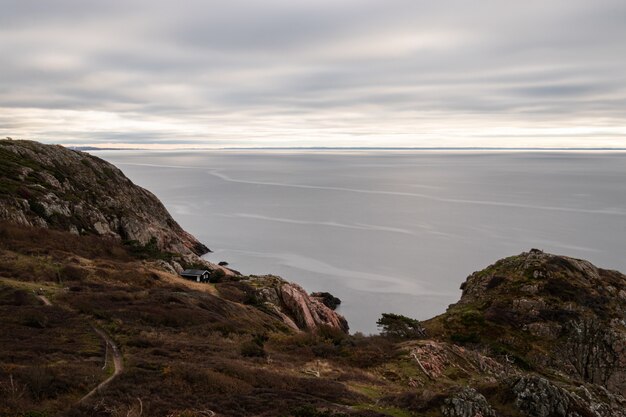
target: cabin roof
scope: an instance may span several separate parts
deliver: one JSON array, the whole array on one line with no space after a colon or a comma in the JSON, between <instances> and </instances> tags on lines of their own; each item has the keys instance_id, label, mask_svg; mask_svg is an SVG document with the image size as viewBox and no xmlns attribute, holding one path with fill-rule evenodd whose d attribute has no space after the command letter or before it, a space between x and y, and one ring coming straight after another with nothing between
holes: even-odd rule
<instances>
[{"instance_id":1,"label":"cabin roof","mask_svg":"<svg viewBox=\"0 0 626 417\"><path fill-rule=\"evenodd\" d=\"M188 269L186 269L180 274L183 275L187 275L200 276L210 271L206 270Z\"/></svg>"}]
</instances>

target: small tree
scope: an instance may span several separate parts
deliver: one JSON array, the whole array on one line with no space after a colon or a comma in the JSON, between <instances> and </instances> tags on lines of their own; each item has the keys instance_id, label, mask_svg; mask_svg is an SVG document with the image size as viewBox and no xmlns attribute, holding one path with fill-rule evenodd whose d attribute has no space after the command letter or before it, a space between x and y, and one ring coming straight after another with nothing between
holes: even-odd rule
<instances>
[{"instance_id":1,"label":"small tree","mask_svg":"<svg viewBox=\"0 0 626 417\"><path fill-rule=\"evenodd\" d=\"M426 336L425 330L419 321L405 316L391 313L383 313L381 318L377 321L377 325L381 330L381 335L386 336L407 339L422 338Z\"/></svg>"}]
</instances>

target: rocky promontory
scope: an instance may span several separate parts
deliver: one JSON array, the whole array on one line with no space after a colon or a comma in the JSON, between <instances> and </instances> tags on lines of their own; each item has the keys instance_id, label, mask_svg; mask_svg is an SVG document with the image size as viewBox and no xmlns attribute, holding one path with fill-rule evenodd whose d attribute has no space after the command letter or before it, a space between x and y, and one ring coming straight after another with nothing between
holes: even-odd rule
<instances>
[{"instance_id":1,"label":"rocky promontory","mask_svg":"<svg viewBox=\"0 0 626 417\"><path fill-rule=\"evenodd\" d=\"M142 247L152 246L161 251L173 253L181 257L183 262L190 264L205 262L198 257L210 251L207 247L181 228L158 199L150 192L132 183L118 168L103 160L87 153L67 149L61 146L45 145L37 142L20 140L0 140L0 218L19 224L67 231L76 234L90 234L112 238ZM212 269L222 268L211 264Z\"/></svg>"},{"instance_id":2,"label":"rocky promontory","mask_svg":"<svg viewBox=\"0 0 626 417\"><path fill-rule=\"evenodd\" d=\"M230 282L217 285L217 289L226 298L237 300L248 300L267 309L275 314L289 327L295 330L313 331L323 326L334 328L346 333L350 330L345 318L326 305L317 297L313 294L309 295L302 287L276 276L267 275L265 276L243 276L235 282Z\"/></svg>"},{"instance_id":3,"label":"rocky promontory","mask_svg":"<svg viewBox=\"0 0 626 417\"><path fill-rule=\"evenodd\" d=\"M571 378L599 385L615 393L626 394L626 276L618 272L599 268L587 261L550 254L534 249L519 255L503 259L481 271L472 273L462 285L463 292L460 301L435 320L445 328L445 337L452 341L485 346L504 354L511 360L530 369L540 369L565 375Z\"/></svg>"}]
</instances>

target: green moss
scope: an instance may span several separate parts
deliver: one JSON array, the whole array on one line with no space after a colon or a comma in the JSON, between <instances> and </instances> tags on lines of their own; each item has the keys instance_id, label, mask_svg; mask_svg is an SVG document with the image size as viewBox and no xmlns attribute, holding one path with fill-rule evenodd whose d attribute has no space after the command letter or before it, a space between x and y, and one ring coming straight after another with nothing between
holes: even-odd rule
<instances>
[{"instance_id":1,"label":"green moss","mask_svg":"<svg viewBox=\"0 0 626 417\"><path fill-rule=\"evenodd\" d=\"M462 324L466 326L470 326L483 325L485 321L483 314L479 311L474 309L469 309L462 312L459 317Z\"/></svg>"},{"instance_id":2,"label":"green moss","mask_svg":"<svg viewBox=\"0 0 626 417\"><path fill-rule=\"evenodd\" d=\"M88 329L91 331L88 333L84 333L79 336L79 344L80 348L78 351L79 354L86 357L94 356L98 356L101 354L102 344L103 346L102 340L92 329Z\"/></svg>"},{"instance_id":3,"label":"green moss","mask_svg":"<svg viewBox=\"0 0 626 417\"><path fill-rule=\"evenodd\" d=\"M475 332L471 332L467 333L455 333L451 334L450 339L454 342L462 345L467 344L472 344L479 343L481 339L479 334Z\"/></svg>"},{"instance_id":4,"label":"green moss","mask_svg":"<svg viewBox=\"0 0 626 417\"><path fill-rule=\"evenodd\" d=\"M534 369L534 366L522 355L513 350L508 347L501 344L493 343L491 347L492 352L496 355L505 356L509 361L513 361L513 363L521 369L529 371Z\"/></svg>"},{"instance_id":5,"label":"green moss","mask_svg":"<svg viewBox=\"0 0 626 417\"><path fill-rule=\"evenodd\" d=\"M381 388L376 386L366 385L355 384L350 387L357 392L367 397L375 400L383 397L384 394Z\"/></svg>"}]
</instances>

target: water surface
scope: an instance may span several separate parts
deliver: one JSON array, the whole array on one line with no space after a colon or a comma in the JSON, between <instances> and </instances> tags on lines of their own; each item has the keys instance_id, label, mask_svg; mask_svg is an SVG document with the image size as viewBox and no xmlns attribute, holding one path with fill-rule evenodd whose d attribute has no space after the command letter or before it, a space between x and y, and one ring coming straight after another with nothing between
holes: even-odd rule
<instances>
[{"instance_id":1,"label":"water surface","mask_svg":"<svg viewBox=\"0 0 626 417\"><path fill-rule=\"evenodd\" d=\"M574 152L333 151L99 151L93 153L117 165L131 180L155 193L180 224L215 251L206 257L215 262L224 260L245 274L276 274L302 285L308 291L329 291L344 301L339 311L347 317L352 331L376 332L375 322L382 312L395 312L424 320L441 313L460 296L459 286L468 274L504 257L534 248L589 260L602 267L626 271L626 153Z\"/></svg>"}]
</instances>

